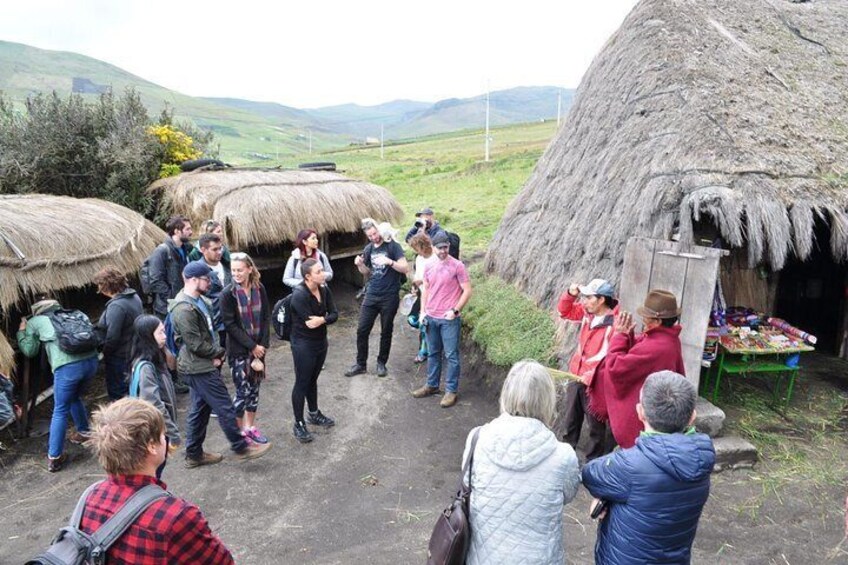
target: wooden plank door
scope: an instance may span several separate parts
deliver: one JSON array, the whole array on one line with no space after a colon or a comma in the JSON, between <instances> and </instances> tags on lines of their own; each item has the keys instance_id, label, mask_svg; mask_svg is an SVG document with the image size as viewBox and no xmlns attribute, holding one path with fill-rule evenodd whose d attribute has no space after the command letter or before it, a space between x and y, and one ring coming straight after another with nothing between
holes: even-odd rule
<instances>
[{"instance_id":1,"label":"wooden plank door","mask_svg":"<svg viewBox=\"0 0 848 565\"><path fill-rule=\"evenodd\" d=\"M641 331L641 320L635 312L651 289L663 289L674 293L682 310L680 321L683 328L680 337L687 378L698 387L703 349L717 279L720 258L728 253L723 250L690 245L684 246L677 242L656 240L645 238L631 238L626 247L619 294L621 310L633 313L637 326L637 331Z\"/></svg>"}]
</instances>

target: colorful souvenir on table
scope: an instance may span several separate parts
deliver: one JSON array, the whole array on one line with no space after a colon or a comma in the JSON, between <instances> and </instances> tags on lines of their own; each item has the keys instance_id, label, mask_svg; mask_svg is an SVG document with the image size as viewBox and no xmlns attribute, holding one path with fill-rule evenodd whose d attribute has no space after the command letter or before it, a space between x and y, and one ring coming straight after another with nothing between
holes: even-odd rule
<instances>
[{"instance_id":1,"label":"colorful souvenir on table","mask_svg":"<svg viewBox=\"0 0 848 565\"><path fill-rule=\"evenodd\" d=\"M808 343L814 345L818 342L816 336L810 334L793 326L781 318L769 317L767 320L770 325L777 328L790 335L795 336Z\"/></svg>"}]
</instances>

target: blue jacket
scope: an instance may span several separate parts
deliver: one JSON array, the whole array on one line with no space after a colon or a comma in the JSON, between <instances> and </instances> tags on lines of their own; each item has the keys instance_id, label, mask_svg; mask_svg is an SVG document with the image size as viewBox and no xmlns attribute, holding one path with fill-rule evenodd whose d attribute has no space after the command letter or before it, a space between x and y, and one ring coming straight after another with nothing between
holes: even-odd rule
<instances>
[{"instance_id":1,"label":"blue jacket","mask_svg":"<svg viewBox=\"0 0 848 565\"><path fill-rule=\"evenodd\" d=\"M599 526L595 552L596 563L600 565L619 564L689 564L691 557L691 550L701 512L709 494L711 473L716 458L711 439L707 435L698 433L643 434L632 448L621 450L587 463L582 472L582 482L594 497L610 502L608 514Z\"/></svg>"}]
</instances>

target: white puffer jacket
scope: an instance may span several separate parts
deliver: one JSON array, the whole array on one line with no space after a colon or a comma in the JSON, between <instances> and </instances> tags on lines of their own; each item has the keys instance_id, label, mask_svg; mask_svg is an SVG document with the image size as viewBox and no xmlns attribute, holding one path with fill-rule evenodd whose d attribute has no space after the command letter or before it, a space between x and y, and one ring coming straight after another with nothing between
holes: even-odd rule
<instances>
[{"instance_id":1,"label":"white puffer jacket","mask_svg":"<svg viewBox=\"0 0 848 565\"><path fill-rule=\"evenodd\" d=\"M580 479L576 454L570 445L557 441L553 432L537 419L503 414L480 428L472 469L472 493L470 499L470 522L472 534L467 563L471 565L486 564L550 564L563 565L565 558L562 533L563 506L575 497ZM463 464L468 458L473 429L466 442Z\"/></svg>"}]
</instances>

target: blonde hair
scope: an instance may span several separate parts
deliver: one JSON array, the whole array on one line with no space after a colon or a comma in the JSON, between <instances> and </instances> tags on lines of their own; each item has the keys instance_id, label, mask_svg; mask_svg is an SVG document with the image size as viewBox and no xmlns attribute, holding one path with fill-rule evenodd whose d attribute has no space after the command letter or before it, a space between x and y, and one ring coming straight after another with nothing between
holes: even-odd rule
<instances>
[{"instance_id":1,"label":"blonde hair","mask_svg":"<svg viewBox=\"0 0 848 565\"><path fill-rule=\"evenodd\" d=\"M160 442L165 429L164 417L154 405L142 399L126 397L106 406L102 406L93 415L94 426L86 444L93 452L101 465L109 474L120 475L133 474L140 470L146 459L149 445Z\"/></svg>"},{"instance_id":2,"label":"blonde hair","mask_svg":"<svg viewBox=\"0 0 848 565\"><path fill-rule=\"evenodd\" d=\"M538 362L531 360L523 360L513 365L502 387L500 398L500 405L501 413L507 413L513 416L535 418L550 427L554 420L556 413L556 394L553 381L547 370Z\"/></svg>"},{"instance_id":3,"label":"blonde hair","mask_svg":"<svg viewBox=\"0 0 848 565\"><path fill-rule=\"evenodd\" d=\"M376 226L383 240L388 241L392 241L396 238L397 234L397 230L393 228L389 222L382 222Z\"/></svg>"},{"instance_id":4,"label":"blonde hair","mask_svg":"<svg viewBox=\"0 0 848 565\"><path fill-rule=\"evenodd\" d=\"M261 279L261 275L252 258L247 253L241 252L235 252L237 253L232 253L230 257L231 263L238 261L244 263L252 269L248 277L248 285L254 287L258 287Z\"/></svg>"}]
</instances>

